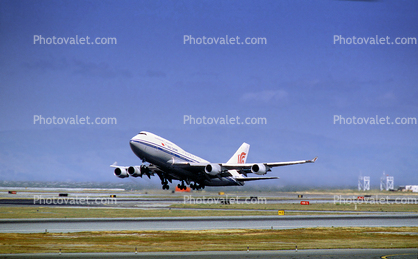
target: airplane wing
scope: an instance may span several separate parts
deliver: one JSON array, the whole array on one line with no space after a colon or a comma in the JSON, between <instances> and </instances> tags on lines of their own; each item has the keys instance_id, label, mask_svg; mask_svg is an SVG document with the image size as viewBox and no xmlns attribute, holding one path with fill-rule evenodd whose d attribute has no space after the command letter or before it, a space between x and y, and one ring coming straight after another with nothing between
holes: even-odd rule
<instances>
[{"instance_id":1,"label":"airplane wing","mask_svg":"<svg viewBox=\"0 0 418 259\"><path fill-rule=\"evenodd\" d=\"M118 162L114 162L111 166L110 164L110 167L117 168L117 167L124 168L128 168L128 166L120 166L116 163Z\"/></svg>"},{"instance_id":2,"label":"airplane wing","mask_svg":"<svg viewBox=\"0 0 418 259\"><path fill-rule=\"evenodd\" d=\"M263 163L266 167L270 168L274 167L291 165L309 163L314 163L317 159L317 157L314 158L310 160L305 160L295 161L283 162ZM234 164L230 164L226 163L228 164L219 164L223 167L230 170L232 169L239 170L245 169L249 169L254 165L258 163L248 163L240 164L238 163Z\"/></svg>"},{"instance_id":3,"label":"airplane wing","mask_svg":"<svg viewBox=\"0 0 418 259\"><path fill-rule=\"evenodd\" d=\"M242 170L249 169L257 163L218 163L220 166L228 170ZM291 165L309 163L314 163L317 159L317 157L314 158L310 160L291 161L287 162L283 162L261 163L270 168L274 167ZM209 164L205 163L192 163L180 161L179 162L170 160L169 162L174 166L186 168L188 167L203 168Z\"/></svg>"}]
</instances>

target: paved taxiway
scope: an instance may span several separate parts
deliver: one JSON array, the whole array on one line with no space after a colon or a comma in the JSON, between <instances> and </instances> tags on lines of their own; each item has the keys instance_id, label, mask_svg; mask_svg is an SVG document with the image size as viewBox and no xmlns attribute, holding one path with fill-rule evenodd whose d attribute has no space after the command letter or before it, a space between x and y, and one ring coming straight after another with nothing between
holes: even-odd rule
<instances>
[{"instance_id":1,"label":"paved taxiway","mask_svg":"<svg viewBox=\"0 0 418 259\"><path fill-rule=\"evenodd\" d=\"M371 215L331 215L289 216L252 216L230 217L172 217L150 218L114 218L80 219L4 219L0 220L0 233L38 233L47 231L54 232L107 231L135 230L133 231L155 230L165 231L178 230L230 229L284 229L318 227L389 227L418 226L418 213L409 214Z\"/></svg>"},{"instance_id":2,"label":"paved taxiway","mask_svg":"<svg viewBox=\"0 0 418 259\"><path fill-rule=\"evenodd\" d=\"M334 249L330 250L326 249L320 249L316 250L305 250L257 251L219 251L197 252L164 252L142 253L84 253L64 253L60 255L58 253L50 254L20 254L0 255L0 258L20 258L27 259L50 258L134 258L159 259L172 258L191 259L195 258L204 259L218 259L263 258L267 259L274 258L281 258L288 259L292 258L313 259L326 258L330 259L335 258L341 259L358 258L356 259L383 258L391 259L398 258L417 258L418 249Z\"/></svg>"},{"instance_id":3,"label":"paved taxiway","mask_svg":"<svg viewBox=\"0 0 418 259\"><path fill-rule=\"evenodd\" d=\"M233 192L221 195L214 191L204 191L177 193L153 190L148 192L124 192L119 189L111 190L102 190L93 192L89 189L84 190L80 189L64 189L59 192L55 189L46 188L38 190L31 190L23 191L18 189L16 194L8 194L8 189L13 190L13 188L0 187L0 206L63 206L72 207L76 206L91 207L155 208L167 207L174 204L193 204L189 198L200 199L202 200L210 198L219 199L228 199L233 198L241 204L247 202L250 197L257 197L261 200L265 199L268 204L297 204L304 199L313 203L337 203L341 200L346 201L353 204L357 202L362 204L362 201L356 200L359 195L349 194L324 194L316 193L304 194L300 197L294 193L281 192L277 193L271 192ZM386 194L379 194L371 195L361 194L365 200L370 199L377 201L383 200L383 204L392 204L396 202L408 202L408 204L418 204L418 195L411 193L401 193L389 192ZM56 199L55 200L61 199L70 201L75 200L86 199L90 201L89 204L78 204L72 205L68 203L60 204L48 203L48 199ZM69 195L64 197L59 197L59 193ZM117 199L109 197L116 194Z\"/></svg>"}]
</instances>

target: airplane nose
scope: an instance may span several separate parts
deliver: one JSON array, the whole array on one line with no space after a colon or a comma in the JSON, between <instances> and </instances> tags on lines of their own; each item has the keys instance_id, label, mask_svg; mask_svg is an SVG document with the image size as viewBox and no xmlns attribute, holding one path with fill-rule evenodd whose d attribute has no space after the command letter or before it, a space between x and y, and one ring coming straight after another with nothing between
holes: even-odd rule
<instances>
[{"instance_id":1,"label":"airplane nose","mask_svg":"<svg viewBox=\"0 0 418 259\"><path fill-rule=\"evenodd\" d=\"M130 141L130 147L131 149L138 157L144 161L144 156L146 152L146 146L140 143L139 142L132 139Z\"/></svg>"},{"instance_id":2,"label":"airplane nose","mask_svg":"<svg viewBox=\"0 0 418 259\"><path fill-rule=\"evenodd\" d=\"M133 140L130 140L130 144L129 142L131 150L136 154L137 154L137 153L139 149L139 148Z\"/></svg>"},{"instance_id":3,"label":"airplane nose","mask_svg":"<svg viewBox=\"0 0 418 259\"><path fill-rule=\"evenodd\" d=\"M147 148L143 145L138 140L132 139L130 141L130 146L132 150L144 150Z\"/></svg>"}]
</instances>

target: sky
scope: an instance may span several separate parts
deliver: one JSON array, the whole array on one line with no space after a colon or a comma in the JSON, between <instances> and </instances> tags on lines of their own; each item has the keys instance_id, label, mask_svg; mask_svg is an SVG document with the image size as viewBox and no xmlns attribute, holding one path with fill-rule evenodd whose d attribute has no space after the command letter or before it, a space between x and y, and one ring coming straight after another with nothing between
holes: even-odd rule
<instances>
[{"instance_id":1,"label":"sky","mask_svg":"<svg viewBox=\"0 0 418 259\"><path fill-rule=\"evenodd\" d=\"M247 162L273 162L310 159L319 156L315 164L276 168L267 176L279 176L280 180L247 183L253 187L266 185L355 186L359 175L371 176L371 186L378 186L383 173L394 176L396 186L418 183L418 101L418 15L418 2L414 0L346 1L331 0L315 1L36 1L0 1L0 180L15 181L88 181L109 182L136 181L140 184L158 183L160 180L117 179L109 165L116 161L121 165L138 165L142 162L131 152L128 140L141 131L150 131L177 144L185 150L212 162L226 162L244 141L251 145ZM185 116L213 118L239 117L241 122L248 118L265 118L264 124L191 124L184 121ZM42 124L34 118L54 118L81 118L116 118L116 123L110 124ZM63 39L77 38L117 39L113 44L63 44ZM202 37L214 39L238 38L242 44L197 44ZM411 124L395 124L395 118L411 118ZM394 44L397 37L401 39L415 38L409 44ZM244 44L246 38L262 39L261 44ZM365 124L375 117L384 119L385 124ZM61 44L47 44L53 37L61 39ZM185 37L193 37L195 42L185 42ZM368 44L377 39L386 44Z\"/></svg>"}]
</instances>

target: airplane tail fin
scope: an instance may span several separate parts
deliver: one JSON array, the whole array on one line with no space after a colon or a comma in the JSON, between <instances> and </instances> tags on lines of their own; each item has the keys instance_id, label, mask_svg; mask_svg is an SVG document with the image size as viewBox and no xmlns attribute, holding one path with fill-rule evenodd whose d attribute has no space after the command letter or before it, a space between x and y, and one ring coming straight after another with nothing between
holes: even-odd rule
<instances>
[{"instance_id":1,"label":"airplane tail fin","mask_svg":"<svg viewBox=\"0 0 418 259\"><path fill-rule=\"evenodd\" d=\"M244 142L231 158L227 161L227 164L241 164L246 163L247 158L250 146L250 145Z\"/></svg>"}]
</instances>

